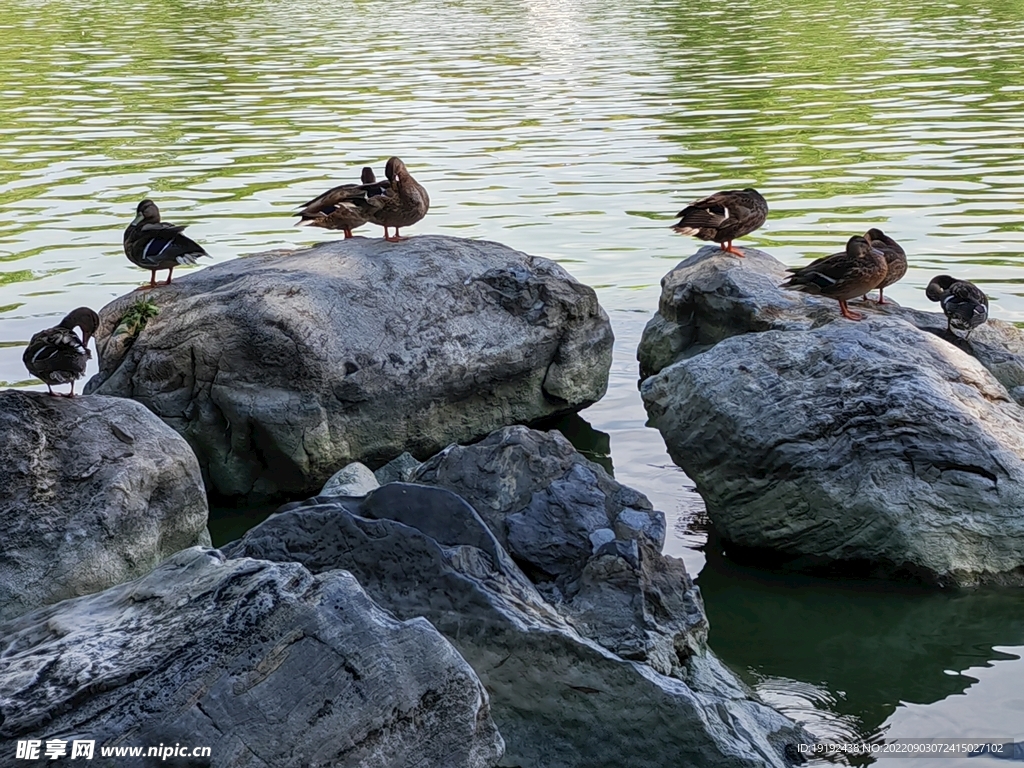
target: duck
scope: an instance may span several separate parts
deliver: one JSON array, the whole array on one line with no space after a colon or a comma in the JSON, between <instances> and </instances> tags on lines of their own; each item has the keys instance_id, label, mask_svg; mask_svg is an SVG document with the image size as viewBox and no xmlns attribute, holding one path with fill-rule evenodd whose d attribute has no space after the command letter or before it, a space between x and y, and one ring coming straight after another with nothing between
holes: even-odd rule
<instances>
[{"instance_id":1,"label":"duck","mask_svg":"<svg viewBox=\"0 0 1024 768\"><path fill-rule=\"evenodd\" d=\"M964 338L967 340L973 330L987 321L989 305L988 297L982 290L969 281L956 279L948 275L940 275L933 278L926 288L926 295L929 300L940 303L944 313L947 317L947 333L952 334L953 328L967 332Z\"/></svg>"},{"instance_id":2,"label":"duck","mask_svg":"<svg viewBox=\"0 0 1024 768\"><path fill-rule=\"evenodd\" d=\"M896 241L877 228L871 228L864 234L864 238L869 242L872 247L882 252L887 262L887 276L878 287L879 293L877 304L891 304L894 302L885 302L883 296L883 290L901 279L906 275L908 268L908 263L905 251ZM867 301L866 294L863 299Z\"/></svg>"},{"instance_id":3,"label":"duck","mask_svg":"<svg viewBox=\"0 0 1024 768\"><path fill-rule=\"evenodd\" d=\"M301 217L296 226L313 226L333 230L343 230L345 240L353 237L352 230L368 223L365 213L365 207L358 206L358 201L365 201L369 196L380 195L389 185L389 181L377 182L376 175L371 167L363 167L361 174L361 184L348 183L334 187L302 205L302 210L294 215Z\"/></svg>"},{"instance_id":4,"label":"duck","mask_svg":"<svg viewBox=\"0 0 1024 768\"><path fill-rule=\"evenodd\" d=\"M886 279L887 263L882 251L872 247L868 240L861 236L853 236L848 240L845 250L817 260L802 268L790 268L791 276L780 287L787 290L795 290L838 300L842 316L848 319L858 321L863 319L864 315L850 310L845 302L877 287Z\"/></svg>"},{"instance_id":5,"label":"duck","mask_svg":"<svg viewBox=\"0 0 1024 768\"><path fill-rule=\"evenodd\" d=\"M99 315L89 307L79 307L66 315L57 326L43 330L33 335L23 355L23 361L28 371L45 383L51 396L74 397L75 381L84 376L91 353L88 348L90 339L99 326ZM71 383L70 393L64 395L53 392L53 385ZM81 338L75 331L76 327L82 331Z\"/></svg>"},{"instance_id":6,"label":"duck","mask_svg":"<svg viewBox=\"0 0 1024 768\"><path fill-rule=\"evenodd\" d=\"M169 271L165 285L170 285L174 267L183 264L196 264L198 258L209 255L202 247L183 234L185 227L161 221L160 211L152 200L144 199L137 206L135 218L125 230L123 238L124 251L129 260L136 265L151 271L151 282L149 286L142 286L135 290L148 290L156 287L156 272L165 269Z\"/></svg>"},{"instance_id":7,"label":"duck","mask_svg":"<svg viewBox=\"0 0 1024 768\"><path fill-rule=\"evenodd\" d=\"M399 157L392 157L386 162L385 173L387 184L380 186L380 192L368 194L365 199L357 202L368 221L384 228L384 239L390 242L396 242L408 239L399 236L399 229L413 225L424 218L429 209L430 201L426 189L415 180ZM392 226L395 230L394 236L389 235L388 231Z\"/></svg>"},{"instance_id":8,"label":"duck","mask_svg":"<svg viewBox=\"0 0 1024 768\"><path fill-rule=\"evenodd\" d=\"M676 233L694 236L701 240L717 242L722 251L743 258L744 254L731 244L734 240L754 232L765 223L769 208L764 197L751 187L741 190L721 191L693 203L675 215L681 220L671 227Z\"/></svg>"}]
</instances>

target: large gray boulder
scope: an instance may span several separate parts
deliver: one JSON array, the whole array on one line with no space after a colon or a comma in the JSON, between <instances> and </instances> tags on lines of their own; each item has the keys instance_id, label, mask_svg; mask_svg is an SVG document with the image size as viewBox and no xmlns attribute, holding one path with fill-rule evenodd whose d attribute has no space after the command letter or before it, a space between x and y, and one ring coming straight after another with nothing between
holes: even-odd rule
<instances>
[{"instance_id":1,"label":"large gray boulder","mask_svg":"<svg viewBox=\"0 0 1024 768\"><path fill-rule=\"evenodd\" d=\"M234 768L360 768L371 765L417 768L482 768L495 765L502 753L502 741L489 715L487 695L470 667L424 618L397 620L369 599L351 574L336 570L316 577L295 563L275 564L247 559L225 560L218 551L194 548L175 555L146 577L99 593L34 611L0 625L0 753L12 756L18 739L91 739L99 746L177 744L211 746L209 761L118 758L118 766L230 766Z\"/></svg>"},{"instance_id":2,"label":"large gray boulder","mask_svg":"<svg viewBox=\"0 0 1024 768\"><path fill-rule=\"evenodd\" d=\"M706 247L666 275L659 314L649 323L638 353L646 377L640 389L652 424L662 432L672 458L694 480L716 529L727 544L808 568L848 566L885 576L912 577L937 584L1024 583L1024 411L1014 397L1022 383L1024 333L994 320L974 332L969 343L946 336L944 316L896 307L856 306L869 316L859 323L841 319L835 302L780 291L783 266L765 253L748 251L747 259L727 258Z\"/></svg>"},{"instance_id":3,"label":"large gray boulder","mask_svg":"<svg viewBox=\"0 0 1024 768\"><path fill-rule=\"evenodd\" d=\"M665 518L642 493L616 482L601 466L584 458L559 432L541 432L520 426L500 429L481 442L468 446L450 446L424 463L413 474L411 481L448 488L471 503L497 539L549 601L584 634L620 656L647 663L662 673L686 678L689 654L705 650L707 623L698 589L693 584L682 561L661 555L666 533Z\"/></svg>"},{"instance_id":4,"label":"large gray boulder","mask_svg":"<svg viewBox=\"0 0 1024 768\"><path fill-rule=\"evenodd\" d=\"M112 333L135 296L120 297L102 310L97 340L101 368L86 390L137 399L185 436L197 454L211 490L221 497L270 498L315 493L338 468L357 460L375 467L405 451L427 457L451 442L475 440L504 425L529 422L587 407L606 392L613 338L609 322L592 289L577 282L556 263L489 242L423 235L399 244L353 237L294 252L274 252L222 263L188 275L151 293L161 311L136 338Z\"/></svg>"},{"instance_id":5,"label":"large gray boulder","mask_svg":"<svg viewBox=\"0 0 1024 768\"><path fill-rule=\"evenodd\" d=\"M207 502L198 463L185 441L140 404L123 399L96 396L69 398L6 389L0 397L0 621L67 598L96 592L147 573L174 552L199 544L209 545Z\"/></svg>"},{"instance_id":6,"label":"large gray boulder","mask_svg":"<svg viewBox=\"0 0 1024 768\"><path fill-rule=\"evenodd\" d=\"M451 641L479 675L491 696L493 717L507 744L503 765L521 768L589 768L593 766L661 767L667 765L719 768L786 765L806 734L789 720L758 701L709 653L695 654L686 661L692 671L689 682L661 675L647 665L624 659L580 634L536 589L511 559L470 505L446 489L392 482L363 498L318 498L289 505L224 549L227 556L298 562L316 574L342 568L352 572L372 598L401 618L424 616Z\"/></svg>"}]
</instances>

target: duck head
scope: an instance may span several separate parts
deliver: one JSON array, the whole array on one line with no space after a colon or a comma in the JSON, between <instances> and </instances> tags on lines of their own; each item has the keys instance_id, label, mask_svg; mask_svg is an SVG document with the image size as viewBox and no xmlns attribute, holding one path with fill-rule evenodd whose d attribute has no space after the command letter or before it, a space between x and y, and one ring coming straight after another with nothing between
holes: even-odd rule
<instances>
[{"instance_id":1,"label":"duck head","mask_svg":"<svg viewBox=\"0 0 1024 768\"><path fill-rule=\"evenodd\" d=\"M83 345L88 347L89 341L95 333L99 326L100 322L98 314L90 308L86 307L79 307L66 315L60 323L59 326L73 331L77 326L82 332Z\"/></svg>"},{"instance_id":2,"label":"duck head","mask_svg":"<svg viewBox=\"0 0 1024 768\"><path fill-rule=\"evenodd\" d=\"M365 185L366 184L374 184L376 181L376 177L374 172L371 167L363 167L361 174L361 183Z\"/></svg>"},{"instance_id":3,"label":"duck head","mask_svg":"<svg viewBox=\"0 0 1024 768\"><path fill-rule=\"evenodd\" d=\"M940 301L949 289L957 280L951 276L947 275L940 275L935 277L931 280L926 288L926 297L930 300L936 302Z\"/></svg>"},{"instance_id":4,"label":"duck head","mask_svg":"<svg viewBox=\"0 0 1024 768\"><path fill-rule=\"evenodd\" d=\"M143 222L152 223L160 223L160 213L156 204L151 199L144 199L138 204L135 217L132 223L133 227Z\"/></svg>"},{"instance_id":5,"label":"duck head","mask_svg":"<svg viewBox=\"0 0 1024 768\"><path fill-rule=\"evenodd\" d=\"M408 173L404 163L400 158L392 156L386 163L385 174L389 181L394 181L399 178L406 176Z\"/></svg>"},{"instance_id":6,"label":"duck head","mask_svg":"<svg viewBox=\"0 0 1024 768\"><path fill-rule=\"evenodd\" d=\"M853 236L848 241L846 248L847 255L854 257L861 258L869 256L884 256L883 252L873 247L867 238L860 236Z\"/></svg>"}]
</instances>

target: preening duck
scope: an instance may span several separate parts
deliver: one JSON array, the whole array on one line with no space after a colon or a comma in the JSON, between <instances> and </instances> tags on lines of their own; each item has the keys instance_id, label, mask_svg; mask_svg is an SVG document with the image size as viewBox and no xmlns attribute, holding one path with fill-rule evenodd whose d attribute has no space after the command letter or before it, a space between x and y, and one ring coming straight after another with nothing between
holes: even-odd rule
<instances>
[{"instance_id":1,"label":"preening duck","mask_svg":"<svg viewBox=\"0 0 1024 768\"><path fill-rule=\"evenodd\" d=\"M23 355L23 361L28 371L46 384L50 395L73 397L75 381L84 375L91 354L88 348L89 340L99 326L99 318L96 312L87 307L80 307L67 314L57 326L39 332L33 335ZM65 395L54 394L52 386L71 383L70 393ZM82 337L75 332L75 328L81 329Z\"/></svg>"},{"instance_id":2,"label":"preening duck","mask_svg":"<svg viewBox=\"0 0 1024 768\"><path fill-rule=\"evenodd\" d=\"M677 233L694 236L701 240L717 242L724 252L743 257L743 253L732 245L732 241L753 232L763 225L767 218L768 206L763 196L754 189L748 188L743 190L722 191L692 203L677 214L681 221L671 227Z\"/></svg>"},{"instance_id":3,"label":"preening duck","mask_svg":"<svg viewBox=\"0 0 1024 768\"><path fill-rule=\"evenodd\" d=\"M887 269L886 259L880 250L874 248L864 237L855 236L850 238L844 251L817 260L802 268L791 268L787 271L794 273L780 287L789 290L794 290L828 297L838 301L842 315L851 320L862 320L864 316L860 313L852 312L846 305L847 301L876 288L885 280Z\"/></svg>"},{"instance_id":4,"label":"preening duck","mask_svg":"<svg viewBox=\"0 0 1024 768\"><path fill-rule=\"evenodd\" d=\"M165 269L169 271L165 284L170 284L173 270L176 266L184 264L196 264L199 257L208 255L202 247L183 234L185 227L161 221L159 209L153 201L146 199L138 203L136 217L124 232L123 241L125 254L131 262L138 266L151 271L151 282L149 286L143 286L136 290L146 290L156 287L156 272Z\"/></svg>"},{"instance_id":5,"label":"preening duck","mask_svg":"<svg viewBox=\"0 0 1024 768\"><path fill-rule=\"evenodd\" d=\"M413 178L402 160L397 157L392 157L386 163L385 174L388 183L376 194L370 194L358 204L362 209L367 220L384 228L384 236L387 241L396 242L406 239L399 235L399 228L410 226L423 219L429 208L430 202L427 190ZM394 236L390 236L388 230L391 226L395 228Z\"/></svg>"},{"instance_id":6,"label":"preening duck","mask_svg":"<svg viewBox=\"0 0 1024 768\"><path fill-rule=\"evenodd\" d=\"M958 280L948 275L940 275L933 278L926 288L926 295L929 300L940 303L947 318L947 332L952 333L953 328L966 331L965 340L969 338L971 331L987 321L989 304L986 294L974 284L965 280Z\"/></svg>"}]
</instances>

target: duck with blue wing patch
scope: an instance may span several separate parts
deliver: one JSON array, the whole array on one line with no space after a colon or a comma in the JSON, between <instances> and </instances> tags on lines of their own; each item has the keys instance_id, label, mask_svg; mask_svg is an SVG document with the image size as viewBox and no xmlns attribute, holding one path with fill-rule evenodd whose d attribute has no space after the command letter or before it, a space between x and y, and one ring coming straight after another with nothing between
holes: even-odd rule
<instances>
[{"instance_id":1,"label":"duck with blue wing patch","mask_svg":"<svg viewBox=\"0 0 1024 768\"><path fill-rule=\"evenodd\" d=\"M74 382L85 374L87 363L91 356L88 346L91 337L99 326L99 318L96 312L86 306L71 311L57 326L39 332L33 335L23 355L23 361L28 371L46 384L51 395L61 396L53 392L52 385L71 383L70 393L62 396L74 397ZM82 330L81 338L75 332L76 327Z\"/></svg>"},{"instance_id":2,"label":"duck with blue wing patch","mask_svg":"<svg viewBox=\"0 0 1024 768\"><path fill-rule=\"evenodd\" d=\"M136 216L124 233L123 242L125 254L133 264L151 271L151 284L135 290L148 290L156 287L156 271L169 270L165 285L170 284L173 270L177 265L196 264L198 258L208 255L202 247L183 234L185 227L161 221L159 209L153 201L146 199L138 203Z\"/></svg>"},{"instance_id":3,"label":"duck with blue wing patch","mask_svg":"<svg viewBox=\"0 0 1024 768\"><path fill-rule=\"evenodd\" d=\"M967 340L974 329L987 321L989 304L986 294L974 284L964 280L958 280L948 275L939 275L932 279L926 289L926 295L929 300L940 303L947 318L947 332L952 334L952 328L966 331L965 340Z\"/></svg>"}]
</instances>

